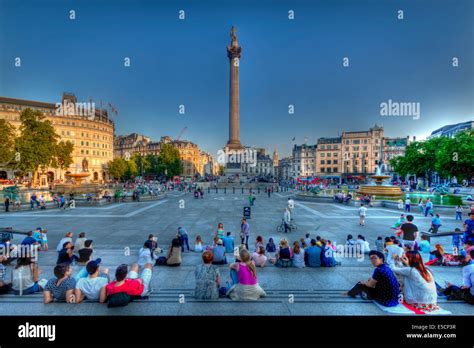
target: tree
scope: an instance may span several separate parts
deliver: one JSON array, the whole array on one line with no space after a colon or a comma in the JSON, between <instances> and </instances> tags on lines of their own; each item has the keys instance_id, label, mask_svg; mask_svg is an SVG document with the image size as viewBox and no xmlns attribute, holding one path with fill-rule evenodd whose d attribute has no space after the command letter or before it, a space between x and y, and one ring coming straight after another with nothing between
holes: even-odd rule
<instances>
[{"instance_id":1,"label":"tree","mask_svg":"<svg viewBox=\"0 0 474 348\"><path fill-rule=\"evenodd\" d=\"M138 175L138 169L135 161L131 159L127 161L126 162L126 169L124 174L124 178L127 180L131 179Z\"/></svg>"},{"instance_id":2,"label":"tree","mask_svg":"<svg viewBox=\"0 0 474 348\"><path fill-rule=\"evenodd\" d=\"M459 180L465 179L469 180L474 177L474 130L470 130L457 133L453 138L446 138L447 140L442 147L438 149L438 154L435 165L435 169L439 175L446 178L455 176Z\"/></svg>"},{"instance_id":3,"label":"tree","mask_svg":"<svg viewBox=\"0 0 474 348\"><path fill-rule=\"evenodd\" d=\"M10 168L15 160L15 152L14 148L15 142L15 129L10 123L3 119L0 119L0 166Z\"/></svg>"},{"instance_id":4,"label":"tree","mask_svg":"<svg viewBox=\"0 0 474 348\"><path fill-rule=\"evenodd\" d=\"M423 141L414 142L407 146L404 156L400 156L391 160L391 164L396 172L402 176L405 176L410 174L426 178L430 186L432 178L435 173L441 177L446 179L455 176L459 179L471 179L474 175L474 131L470 130L457 133L453 138L441 137L434 138Z\"/></svg>"},{"instance_id":5,"label":"tree","mask_svg":"<svg viewBox=\"0 0 474 348\"><path fill-rule=\"evenodd\" d=\"M66 143L58 146L59 135L57 135L52 124L49 120L45 120L45 116L40 111L27 108L20 115L21 126L19 127L20 135L15 140L15 149L19 154L20 159L17 164L17 168L22 174L33 173L33 178L40 167L43 170L51 166L56 168L59 166L66 167L72 163L71 153L74 147Z\"/></svg>"},{"instance_id":6,"label":"tree","mask_svg":"<svg viewBox=\"0 0 474 348\"><path fill-rule=\"evenodd\" d=\"M121 158L116 158L108 162L108 169L109 175L116 179L117 180L123 179L128 168L127 165L127 161Z\"/></svg>"},{"instance_id":7,"label":"tree","mask_svg":"<svg viewBox=\"0 0 474 348\"><path fill-rule=\"evenodd\" d=\"M164 144L162 148L158 157L159 165L159 169L164 171L159 174L165 174L168 179L181 174L183 169L181 160L179 150L169 144Z\"/></svg>"},{"instance_id":8,"label":"tree","mask_svg":"<svg viewBox=\"0 0 474 348\"><path fill-rule=\"evenodd\" d=\"M58 168L63 169L68 168L73 162L72 153L74 148L74 144L69 141L63 142L65 141L60 141L55 148L55 153L52 162L51 166L54 168Z\"/></svg>"},{"instance_id":9,"label":"tree","mask_svg":"<svg viewBox=\"0 0 474 348\"><path fill-rule=\"evenodd\" d=\"M406 148L404 156L399 156L391 160L390 162L396 172L403 177L407 175L415 175L418 177L422 177L427 179L430 184L431 176L434 172L434 166L436 153L435 151L434 142L424 141L410 143Z\"/></svg>"},{"instance_id":10,"label":"tree","mask_svg":"<svg viewBox=\"0 0 474 348\"><path fill-rule=\"evenodd\" d=\"M149 154L151 155L149 155L145 156L145 159L148 164L146 167L145 171L145 175L154 175L158 176L163 174L164 172L164 166L161 164L158 156Z\"/></svg>"},{"instance_id":11,"label":"tree","mask_svg":"<svg viewBox=\"0 0 474 348\"><path fill-rule=\"evenodd\" d=\"M141 176L145 175L150 169L151 165L149 161L148 160L148 156L142 156L139 154L134 154L131 159L135 164L137 169L137 173Z\"/></svg>"}]
</instances>

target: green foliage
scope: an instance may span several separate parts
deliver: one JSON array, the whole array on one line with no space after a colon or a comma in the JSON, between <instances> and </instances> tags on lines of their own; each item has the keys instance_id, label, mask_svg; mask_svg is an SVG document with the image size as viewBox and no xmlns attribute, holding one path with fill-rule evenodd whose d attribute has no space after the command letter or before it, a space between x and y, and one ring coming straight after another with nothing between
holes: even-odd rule
<instances>
[{"instance_id":1,"label":"green foliage","mask_svg":"<svg viewBox=\"0 0 474 348\"><path fill-rule=\"evenodd\" d=\"M14 128L10 123L3 119L0 119L0 164L5 167L10 167L15 158L14 143L15 145L15 132Z\"/></svg>"},{"instance_id":2,"label":"green foliage","mask_svg":"<svg viewBox=\"0 0 474 348\"><path fill-rule=\"evenodd\" d=\"M135 164L138 175L142 176L151 170L150 169L151 165L149 161L149 157L147 156L142 156L138 154L134 154L131 158L131 159Z\"/></svg>"},{"instance_id":3,"label":"green foliage","mask_svg":"<svg viewBox=\"0 0 474 348\"><path fill-rule=\"evenodd\" d=\"M69 167L73 162L72 153L74 148L74 144L69 141L63 142L65 141L60 141L57 145L55 151L54 156L52 160L52 167L57 168L64 169Z\"/></svg>"},{"instance_id":4,"label":"green foliage","mask_svg":"<svg viewBox=\"0 0 474 348\"><path fill-rule=\"evenodd\" d=\"M154 175L158 176L164 173L165 168L164 167L160 162L158 156L154 155L147 155L145 158L147 165L144 174L147 175Z\"/></svg>"},{"instance_id":5,"label":"green foliage","mask_svg":"<svg viewBox=\"0 0 474 348\"><path fill-rule=\"evenodd\" d=\"M443 147L438 150L438 154L435 165L435 169L441 177L454 176L459 180L474 178L474 130L469 131L457 133L453 138L443 144Z\"/></svg>"},{"instance_id":6,"label":"green foliage","mask_svg":"<svg viewBox=\"0 0 474 348\"><path fill-rule=\"evenodd\" d=\"M447 178L455 176L459 180L472 178L474 174L474 131L471 130L457 133L453 138L442 137L434 138L428 140L415 142L407 146L405 155L394 158L390 162L396 172L401 176L414 175L427 178L430 182L432 174L436 173L443 178Z\"/></svg>"},{"instance_id":7,"label":"green foliage","mask_svg":"<svg viewBox=\"0 0 474 348\"><path fill-rule=\"evenodd\" d=\"M123 179L128 168L127 163L123 158L116 158L111 161L108 162L108 169L109 175L116 179L117 180Z\"/></svg>"},{"instance_id":8,"label":"green foliage","mask_svg":"<svg viewBox=\"0 0 474 348\"><path fill-rule=\"evenodd\" d=\"M223 165L219 165L218 173L219 175L223 175L225 171L225 167Z\"/></svg>"},{"instance_id":9,"label":"green foliage","mask_svg":"<svg viewBox=\"0 0 474 348\"><path fill-rule=\"evenodd\" d=\"M16 164L16 169L25 174L30 172L34 173L40 168L44 170L49 167L58 168L67 168L73 161L71 156L73 149L73 144L69 142L58 142L60 138L55 132L54 128L51 122L45 118L41 112L27 108L20 115L21 126L19 127L20 134L15 140L15 149L20 155L20 159Z\"/></svg>"},{"instance_id":10,"label":"green foliage","mask_svg":"<svg viewBox=\"0 0 474 348\"><path fill-rule=\"evenodd\" d=\"M138 170L136 162L132 159L131 159L127 161L126 162L126 169L124 174L124 178L127 180L131 179L137 176L138 174Z\"/></svg>"},{"instance_id":11,"label":"green foliage","mask_svg":"<svg viewBox=\"0 0 474 348\"><path fill-rule=\"evenodd\" d=\"M181 174L183 169L182 162L181 162L179 150L169 144L164 144L161 149L158 159L159 165L159 170L164 170L158 174L165 174L168 180L174 176L177 176Z\"/></svg>"}]
</instances>

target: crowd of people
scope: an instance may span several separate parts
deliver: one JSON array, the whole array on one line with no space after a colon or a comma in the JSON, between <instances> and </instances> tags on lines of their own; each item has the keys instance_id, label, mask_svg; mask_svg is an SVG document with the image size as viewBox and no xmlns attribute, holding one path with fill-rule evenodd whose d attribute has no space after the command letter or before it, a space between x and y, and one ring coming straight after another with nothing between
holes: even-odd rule
<instances>
[{"instance_id":1,"label":"crowd of people","mask_svg":"<svg viewBox=\"0 0 474 348\"><path fill-rule=\"evenodd\" d=\"M474 213L472 209L463 225L464 233L457 227L452 236L452 253L446 252L441 244L437 244L432 248L427 234L421 234L414 222L414 215L402 215L394 227L396 231L395 235L386 237L379 236L375 243L375 249L369 251L369 258L375 269L368 281L360 281L346 294L353 297L360 295L364 298L373 300L384 306L393 307L403 302L417 309L425 311L434 311L439 309L437 302L438 296L447 296L449 300L461 300L474 305ZM447 282L444 287L435 282L433 271L429 266L462 266L462 285L457 285ZM433 221L431 232L436 233L437 229L433 231Z\"/></svg>"},{"instance_id":2,"label":"crowd of people","mask_svg":"<svg viewBox=\"0 0 474 348\"><path fill-rule=\"evenodd\" d=\"M250 224L244 216L241 221L238 237L225 229L223 223L219 223L209 239L209 244L204 241L209 236L196 235L193 244L186 227L178 226L169 246L165 250L159 247L157 237L151 234L139 250L136 262L131 265L123 264L117 266L113 278L108 269L101 267L102 260L96 256L92 239L88 238L85 232L81 232L75 240L72 232L66 233L56 246L57 260L52 279L40 279L41 270L38 265L38 259L42 252L48 252L48 231L41 227L29 232L20 245L36 252L25 256L21 250L7 241L4 243L9 254L0 256L0 294L11 292L17 295L25 295L42 292L45 304L56 301L71 303L79 303L85 300L107 303L109 307L123 306L137 298L145 298L152 293L151 282L155 266L181 267L186 252L200 253L202 260L194 269L195 285L194 298L212 300L227 296L233 300L256 300L267 295L258 282L258 272L265 267L292 268L302 268L335 267L341 264L335 245L331 240L320 236L311 237L307 232L303 238L292 241L285 237L276 240L259 235L251 239ZM452 253L448 253L440 243L432 247L428 235L420 232L414 221L415 216L402 214L396 223L392 226L395 231L391 236L378 236L372 247L363 234L348 234L344 244L355 247L368 257L374 268L373 274L368 280L359 282L346 294L353 297L360 295L388 307L395 306L403 301L417 309L431 312L439 309L437 301L440 295L474 304L474 212L472 208L463 224L464 231L457 229L452 237ZM462 266L462 284L447 283L443 286L435 282L433 266ZM430 232L436 234L442 225L440 215L434 212L432 202L428 199L426 203L419 201L420 213L432 216ZM359 226L364 226L370 197L358 207ZM145 182L140 184L148 190L173 190L172 186ZM289 200L284 219L285 225L290 224L294 202ZM11 282L6 281L6 265L12 265ZM335 199L344 202L349 198L342 193L336 194ZM456 207L456 220L462 219L462 207ZM405 213L410 212L411 204L408 198L404 203ZM41 207L41 199L36 198L31 205ZM136 190L139 185L130 183L129 189ZM73 266L81 266L75 275ZM202 191L196 190L198 197L202 197ZM249 203L253 204L254 199L250 195ZM185 185L179 189L191 189Z\"/></svg>"}]
</instances>

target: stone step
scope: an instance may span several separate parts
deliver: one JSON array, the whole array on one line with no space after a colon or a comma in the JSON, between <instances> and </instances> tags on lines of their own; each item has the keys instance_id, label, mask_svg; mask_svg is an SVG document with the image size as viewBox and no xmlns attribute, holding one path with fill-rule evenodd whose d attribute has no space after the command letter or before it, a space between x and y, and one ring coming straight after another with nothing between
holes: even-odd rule
<instances>
[{"instance_id":1,"label":"stone step","mask_svg":"<svg viewBox=\"0 0 474 348\"><path fill-rule=\"evenodd\" d=\"M289 299L289 295L294 295L295 302L302 303L370 303L373 301L365 300L359 297L353 298L342 295L346 290L338 289L304 290L299 289L289 290L273 290L269 289L265 291L267 296L259 300L259 302L287 303ZM199 300L193 298L194 289L157 289L146 299L133 300L138 303L155 302L174 303L179 301L179 296L184 295L185 302L220 302L231 301L227 298L221 298L217 300ZM10 293L0 296L0 303L42 303L43 299L41 293L21 296L15 295ZM448 303L465 304L465 301L448 301L445 297L438 298L438 303ZM86 301L86 303L93 303L93 301ZM243 303L248 301L239 301Z\"/></svg>"}]
</instances>

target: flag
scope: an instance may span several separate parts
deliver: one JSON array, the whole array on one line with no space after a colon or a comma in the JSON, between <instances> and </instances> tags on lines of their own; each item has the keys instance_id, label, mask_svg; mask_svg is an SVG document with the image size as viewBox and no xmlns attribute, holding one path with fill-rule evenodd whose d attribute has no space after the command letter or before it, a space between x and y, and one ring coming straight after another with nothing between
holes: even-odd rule
<instances>
[{"instance_id":1,"label":"flag","mask_svg":"<svg viewBox=\"0 0 474 348\"><path fill-rule=\"evenodd\" d=\"M295 141L296 137L294 137L293 136L292 141Z\"/></svg>"}]
</instances>

